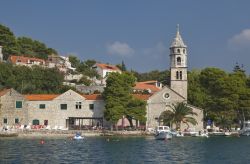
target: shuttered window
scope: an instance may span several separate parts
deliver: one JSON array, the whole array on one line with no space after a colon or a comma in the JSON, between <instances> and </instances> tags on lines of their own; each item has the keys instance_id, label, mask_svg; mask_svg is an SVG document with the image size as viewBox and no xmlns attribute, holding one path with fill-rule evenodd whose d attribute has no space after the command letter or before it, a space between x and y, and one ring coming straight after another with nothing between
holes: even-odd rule
<instances>
[{"instance_id":1,"label":"shuttered window","mask_svg":"<svg viewBox=\"0 0 250 164\"><path fill-rule=\"evenodd\" d=\"M16 101L16 108L22 108L22 101Z\"/></svg>"}]
</instances>

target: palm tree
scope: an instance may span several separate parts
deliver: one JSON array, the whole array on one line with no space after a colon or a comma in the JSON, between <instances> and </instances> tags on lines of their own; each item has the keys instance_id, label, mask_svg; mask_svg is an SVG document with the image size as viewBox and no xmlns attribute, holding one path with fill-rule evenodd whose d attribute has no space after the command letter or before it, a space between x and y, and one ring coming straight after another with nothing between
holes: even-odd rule
<instances>
[{"instance_id":1,"label":"palm tree","mask_svg":"<svg viewBox=\"0 0 250 164\"><path fill-rule=\"evenodd\" d=\"M192 108L188 107L186 103L182 102L181 103L173 104L173 108L172 106L173 111L165 111L161 114L160 119L163 120L164 124L169 123L175 123L176 125L176 129L180 129L181 128L181 124L182 122L186 124L189 128L189 123L196 125L197 123L196 119L192 117L193 115L197 116L197 113L193 112Z\"/></svg>"},{"instance_id":2,"label":"palm tree","mask_svg":"<svg viewBox=\"0 0 250 164\"><path fill-rule=\"evenodd\" d=\"M162 113L159 118L160 121L163 121L163 124L166 125L170 125L170 126L172 129L171 125L172 126L174 114L172 111L168 110L167 110L163 112Z\"/></svg>"}]
</instances>

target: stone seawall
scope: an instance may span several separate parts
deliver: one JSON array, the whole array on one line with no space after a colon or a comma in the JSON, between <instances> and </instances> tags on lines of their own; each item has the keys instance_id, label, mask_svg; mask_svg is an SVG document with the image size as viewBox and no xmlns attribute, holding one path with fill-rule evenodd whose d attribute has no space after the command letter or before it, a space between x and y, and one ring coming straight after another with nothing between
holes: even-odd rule
<instances>
[{"instance_id":1,"label":"stone seawall","mask_svg":"<svg viewBox=\"0 0 250 164\"><path fill-rule=\"evenodd\" d=\"M147 132L143 131L100 131L82 130L43 130L26 130L22 131L18 131L18 137L22 137L26 138L31 137L72 137L74 136L76 132L80 132L83 136L140 136L151 135Z\"/></svg>"}]
</instances>

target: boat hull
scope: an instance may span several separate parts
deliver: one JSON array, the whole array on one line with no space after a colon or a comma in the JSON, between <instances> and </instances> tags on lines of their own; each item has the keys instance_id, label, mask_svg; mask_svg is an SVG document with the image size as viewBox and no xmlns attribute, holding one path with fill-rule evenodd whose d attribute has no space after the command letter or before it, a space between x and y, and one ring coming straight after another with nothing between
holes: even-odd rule
<instances>
[{"instance_id":1,"label":"boat hull","mask_svg":"<svg viewBox=\"0 0 250 164\"><path fill-rule=\"evenodd\" d=\"M80 136L74 136L73 139L76 140L81 140L85 138L81 136Z\"/></svg>"},{"instance_id":2,"label":"boat hull","mask_svg":"<svg viewBox=\"0 0 250 164\"><path fill-rule=\"evenodd\" d=\"M172 138L172 134L171 134L167 132L160 132L156 134L155 137L156 140L164 140L171 139Z\"/></svg>"}]
</instances>

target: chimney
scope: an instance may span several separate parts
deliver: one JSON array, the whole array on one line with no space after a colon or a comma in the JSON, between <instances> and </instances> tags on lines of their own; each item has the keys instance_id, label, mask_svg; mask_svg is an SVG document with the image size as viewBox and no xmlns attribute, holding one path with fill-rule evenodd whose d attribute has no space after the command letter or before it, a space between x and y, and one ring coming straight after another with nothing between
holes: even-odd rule
<instances>
[{"instance_id":1,"label":"chimney","mask_svg":"<svg viewBox=\"0 0 250 164\"><path fill-rule=\"evenodd\" d=\"M4 61L3 60L2 47L1 45L0 47L0 62Z\"/></svg>"}]
</instances>

